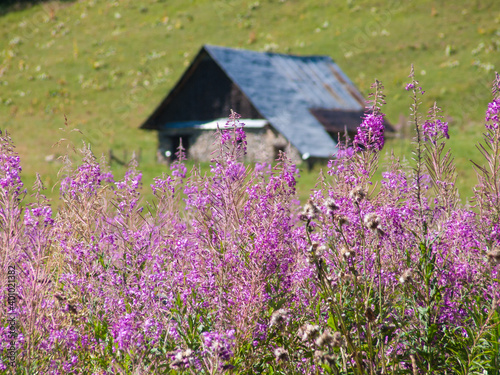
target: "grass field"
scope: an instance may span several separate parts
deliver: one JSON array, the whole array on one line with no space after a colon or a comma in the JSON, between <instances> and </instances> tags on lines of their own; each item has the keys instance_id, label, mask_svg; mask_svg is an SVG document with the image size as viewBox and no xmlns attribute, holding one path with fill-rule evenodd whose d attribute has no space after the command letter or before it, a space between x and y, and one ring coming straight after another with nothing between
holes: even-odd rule
<instances>
[{"instance_id":1,"label":"grass field","mask_svg":"<svg viewBox=\"0 0 500 375\"><path fill-rule=\"evenodd\" d=\"M499 64L500 34L500 3L496 0L448 2L424 1L337 1L313 0L307 2L295 0L229 1L187 0L110 1L84 0L72 2L48 2L0 16L0 109L1 129L11 134L22 160L24 182L30 187L39 171L47 188L55 185L60 164L51 160L65 153L67 142L52 146L63 137L78 146L82 141L91 143L96 155L108 155L110 149L120 157L140 151L145 187L164 170L164 166L155 164L156 138L154 133L138 130L139 126L168 92L203 43L286 53L330 55L366 96L374 79L382 80L386 88L387 102L385 111L390 122L399 126L402 134L408 135L407 122L409 97L404 89L411 63L415 65L417 76L426 91L421 113L435 101L443 108L450 124L450 146L456 158L462 199L469 197L476 178L468 160L480 158L474 146L481 138L484 111L490 98L490 83ZM407 139L397 138L387 142L386 151L393 149L397 155L409 157L412 149ZM303 198L314 183L318 173L303 173L299 186ZM123 174L123 167L113 166L114 173ZM57 187L49 196L57 196ZM69 131L76 128L82 132Z\"/></svg>"}]
</instances>

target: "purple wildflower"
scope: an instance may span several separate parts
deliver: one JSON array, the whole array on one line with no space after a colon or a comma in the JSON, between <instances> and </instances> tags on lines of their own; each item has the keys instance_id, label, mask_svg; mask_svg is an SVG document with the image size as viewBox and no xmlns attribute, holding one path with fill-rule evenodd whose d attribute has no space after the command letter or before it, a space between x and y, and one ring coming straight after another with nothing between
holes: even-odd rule
<instances>
[{"instance_id":1,"label":"purple wildflower","mask_svg":"<svg viewBox=\"0 0 500 375\"><path fill-rule=\"evenodd\" d=\"M228 330L225 334L221 334L217 332L206 332L202 333L204 344L207 351L218 355L219 358L224 361L228 361L233 355L234 339L234 330Z\"/></svg>"},{"instance_id":2,"label":"purple wildflower","mask_svg":"<svg viewBox=\"0 0 500 375\"><path fill-rule=\"evenodd\" d=\"M19 156L14 151L14 147L8 135L3 136L0 130L0 188L6 191L13 191L15 196L18 196L23 186L20 176L21 171L20 160Z\"/></svg>"},{"instance_id":3,"label":"purple wildflower","mask_svg":"<svg viewBox=\"0 0 500 375\"><path fill-rule=\"evenodd\" d=\"M340 147L340 145L338 145L338 149L336 155L336 159L347 159L351 158L354 154L354 148L352 147ZM332 167L330 166L329 166L330 168Z\"/></svg>"},{"instance_id":4,"label":"purple wildflower","mask_svg":"<svg viewBox=\"0 0 500 375\"><path fill-rule=\"evenodd\" d=\"M428 140L435 144L439 139L443 138L449 139L448 130L448 122L444 122L439 119L434 120L436 121L427 121L422 125L423 135L425 140Z\"/></svg>"},{"instance_id":5,"label":"purple wildflower","mask_svg":"<svg viewBox=\"0 0 500 375\"><path fill-rule=\"evenodd\" d=\"M146 360L149 367L189 373L221 373L233 369L241 372L239 359L246 355L244 366L251 369L263 359L283 373L293 369L304 374L321 372L321 362L335 364L332 351L341 347L350 364L371 365L375 374L383 357L363 351L354 356L348 341L353 338L366 348L366 323L373 323L372 338L385 343L388 358L398 358L401 370L427 366L424 356L409 358L410 349L423 345L422 336L429 318L436 323L436 330L426 343L443 364L454 361L445 345L463 345L466 353L468 341L445 333L444 329L457 327L456 333L481 332L472 314L487 322L498 298L498 276L500 272L500 224L492 209L499 206L492 190L478 190L484 197L477 211L435 201L427 191L432 175L438 197L449 189L449 174L435 175L425 169L416 177L393 156L379 190L369 189L370 163L378 163L377 153L355 151L381 149L384 143L381 88L379 84L352 149L341 143L336 158L330 162L332 181L320 181L300 217L310 222L303 226L296 218L295 187L298 169L282 155L277 166L257 164L254 169L238 161L246 138L242 127L232 127L214 160L211 172L204 176L197 174L183 180L187 173L180 155L170 174L154 180L152 187L157 203L146 216L139 209L141 176L133 164L122 180L113 183L90 154L63 182L63 199L76 197L54 214L38 188L36 205L25 206L23 221L16 192L20 184L18 163L9 144L1 137L0 178L10 178L8 187L0 190L0 228L0 244L7 261L19 265L2 273L1 286L15 278L15 294L4 288L0 294L0 352L9 346L8 299L15 300L16 320L23 329L15 343L20 366L25 366L30 350L40 358L40 368L48 373L90 372L107 373L113 361L134 373L144 372L144 361L126 361L130 354ZM448 137L448 128L435 105L422 128L422 136L432 141ZM323 318L309 322L312 317L332 315L347 326L345 333L335 332ZM500 101L493 101L485 118L497 127ZM377 311L371 301L382 291L383 306L407 306L402 312L392 308ZM432 295L426 277L441 296L431 306L425 297ZM357 305L361 307L357 318L350 314ZM426 143L427 150L441 150L432 143ZM346 298L333 300L340 289ZM415 95L420 89L415 81L411 82ZM88 361L88 353L95 353L95 361ZM485 325L485 335L495 334ZM422 200L414 193L419 185ZM2 358L0 372L8 365ZM485 359L497 358L486 352ZM358 293L360 287L370 292ZM12 174L3 167L10 165Z\"/></svg>"},{"instance_id":6,"label":"purple wildflower","mask_svg":"<svg viewBox=\"0 0 500 375\"><path fill-rule=\"evenodd\" d=\"M418 85L419 83L416 79L415 81L415 77L413 65L412 65L410 74L408 77L412 79L412 82L408 83L405 87L405 90L408 91L412 90L417 91L417 90L421 92L419 93L423 96L425 92L420 85L419 87Z\"/></svg>"},{"instance_id":7,"label":"purple wildflower","mask_svg":"<svg viewBox=\"0 0 500 375\"><path fill-rule=\"evenodd\" d=\"M488 108L486 112L486 118L485 116L486 123L485 125L487 129L492 130L498 130L500 122L499 118L500 108L500 98L497 98L488 104Z\"/></svg>"},{"instance_id":8,"label":"purple wildflower","mask_svg":"<svg viewBox=\"0 0 500 375\"><path fill-rule=\"evenodd\" d=\"M244 124L243 123L239 123L240 127L238 127L235 129L236 139L237 142L246 142L246 134L243 128Z\"/></svg>"},{"instance_id":9,"label":"purple wildflower","mask_svg":"<svg viewBox=\"0 0 500 375\"><path fill-rule=\"evenodd\" d=\"M173 163L170 168L172 172L172 176L178 177L182 178L182 179L186 177L187 170L186 166L182 163L176 163L178 162L174 163Z\"/></svg>"},{"instance_id":10,"label":"purple wildflower","mask_svg":"<svg viewBox=\"0 0 500 375\"><path fill-rule=\"evenodd\" d=\"M384 144L384 125L383 114L380 113L376 114L370 113L365 115L365 117L363 121L358 128L357 134L354 138L354 143L358 151L364 149L373 149L379 151L383 148Z\"/></svg>"},{"instance_id":11,"label":"purple wildflower","mask_svg":"<svg viewBox=\"0 0 500 375\"><path fill-rule=\"evenodd\" d=\"M154 195L160 196L165 194L169 191L169 194L173 194L175 192L175 188L172 185L173 181L171 177L169 176L164 177L166 178L162 178L156 177L153 179L154 183L150 185L151 188Z\"/></svg>"},{"instance_id":12,"label":"purple wildflower","mask_svg":"<svg viewBox=\"0 0 500 375\"><path fill-rule=\"evenodd\" d=\"M223 130L222 132L221 130L221 144L225 144L229 141L231 140L231 132L227 130Z\"/></svg>"},{"instance_id":13,"label":"purple wildflower","mask_svg":"<svg viewBox=\"0 0 500 375\"><path fill-rule=\"evenodd\" d=\"M97 194L97 190L101 186L103 182L112 182L113 178L111 173L102 173L100 164L99 164L93 160L82 164L84 165L79 166L75 174L62 180L60 189L62 196L69 196L74 199L80 194L82 195L93 196Z\"/></svg>"},{"instance_id":14,"label":"purple wildflower","mask_svg":"<svg viewBox=\"0 0 500 375\"><path fill-rule=\"evenodd\" d=\"M24 220L24 224L27 226L36 227L43 223L44 226L52 225L55 222L52 218L52 210L50 206L41 206L43 207L38 207L31 209L27 209L25 213Z\"/></svg>"}]
</instances>

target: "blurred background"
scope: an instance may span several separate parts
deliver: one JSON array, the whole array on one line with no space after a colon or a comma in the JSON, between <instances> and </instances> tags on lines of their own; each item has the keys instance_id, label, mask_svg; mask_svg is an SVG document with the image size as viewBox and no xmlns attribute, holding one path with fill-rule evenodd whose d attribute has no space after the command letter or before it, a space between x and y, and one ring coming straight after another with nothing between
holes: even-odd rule
<instances>
[{"instance_id":1,"label":"blurred background","mask_svg":"<svg viewBox=\"0 0 500 375\"><path fill-rule=\"evenodd\" d=\"M393 152L402 158L411 158L411 129L408 123L410 96L405 88L412 63L425 94L422 98L421 112L424 117L435 100L442 109L449 126L450 139L448 143L456 159L460 192L463 202L470 198L476 179L469 159L482 161L475 146L482 138L485 111L491 98L491 84L496 70L500 70L500 3L496 1L379 1L271 0L249 1L178 0L112 1L96 0L31 2L8 0L0 4L0 129L10 134L21 157L23 180L29 190L35 179L35 172L40 173L49 197L58 196L57 174L62 165L58 158L84 142L90 143L96 156L105 156L117 178L124 174L128 161L135 155L143 172L144 191L147 199L152 178L168 171L168 166L156 163L157 133L138 129L179 79L203 44L300 55L329 55L367 98L371 84L377 79L384 84L387 104L383 110L398 133L386 142L383 155ZM310 172L302 167L299 188L302 201L308 196L324 163Z\"/></svg>"}]
</instances>

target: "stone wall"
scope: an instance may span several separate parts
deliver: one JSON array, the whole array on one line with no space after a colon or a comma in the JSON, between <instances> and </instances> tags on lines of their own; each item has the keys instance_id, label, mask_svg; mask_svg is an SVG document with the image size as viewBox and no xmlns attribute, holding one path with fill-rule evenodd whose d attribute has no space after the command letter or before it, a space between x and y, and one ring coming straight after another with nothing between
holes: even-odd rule
<instances>
[{"instance_id":1,"label":"stone wall","mask_svg":"<svg viewBox=\"0 0 500 375\"><path fill-rule=\"evenodd\" d=\"M297 149L288 142L283 136L268 126L263 128L249 128L245 129L247 140L247 153L245 156L245 161L267 162L271 162L276 159L280 150L284 151L291 160L296 164L300 164L302 160L301 156ZM197 161L210 161L213 157L212 153L217 149L215 134L215 130L208 130L190 129L189 133L182 135L163 132L159 132L159 160L165 160L164 155L167 150L175 154L173 136L187 138L187 154L188 158ZM184 140L182 145L186 145L186 140Z\"/></svg>"}]
</instances>

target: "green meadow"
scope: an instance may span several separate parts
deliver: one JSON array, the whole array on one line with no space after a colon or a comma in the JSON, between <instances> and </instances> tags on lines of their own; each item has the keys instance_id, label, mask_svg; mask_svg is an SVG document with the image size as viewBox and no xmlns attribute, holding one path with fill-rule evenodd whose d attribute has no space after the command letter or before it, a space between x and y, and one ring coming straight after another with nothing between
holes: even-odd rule
<instances>
[{"instance_id":1,"label":"green meadow","mask_svg":"<svg viewBox=\"0 0 500 375\"><path fill-rule=\"evenodd\" d=\"M412 63L425 93L421 108L423 117L435 100L442 107L450 128L449 145L456 159L460 193L463 201L470 197L476 178L469 159L481 160L475 145L482 139L484 113L491 96L491 82L500 64L500 3L496 1L380 1L270 0L252 1L174 0L116 1L82 0L58 2L51 1L18 9L3 7L0 18L0 130L10 132L22 161L23 179L28 188L33 184L37 171L48 189L47 195L53 198L58 196L58 172L62 165L58 158L84 143L90 143L96 156L109 156L110 149L121 160L129 160L134 152L139 156L145 190L154 179L168 168L156 163L156 133L139 130L140 124L145 120L176 82L204 43L280 53L330 55L367 98L373 80L378 79L384 83L387 104L384 109L388 119L398 130L398 134L386 142L385 152L411 159L411 130L408 124L410 97L404 89ZM302 201L314 185L320 165L312 173L303 170L298 184ZM122 176L126 168L114 162L111 167L116 176Z\"/></svg>"}]
</instances>

